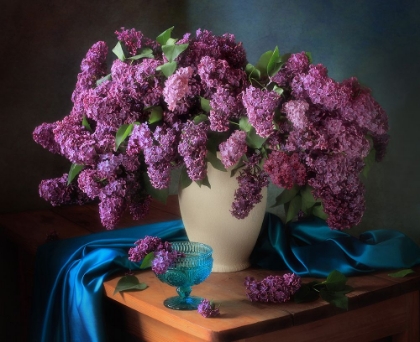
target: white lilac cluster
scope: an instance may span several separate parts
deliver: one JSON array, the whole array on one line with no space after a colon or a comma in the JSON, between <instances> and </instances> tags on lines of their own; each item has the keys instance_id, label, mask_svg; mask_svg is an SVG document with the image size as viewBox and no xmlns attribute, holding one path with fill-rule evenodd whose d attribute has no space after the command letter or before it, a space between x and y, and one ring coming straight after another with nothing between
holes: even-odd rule
<instances>
[{"instance_id":1,"label":"white lilac cluster","mask_svg":"<svg viewBox=\"0 0 420 342\"><path fill-rule=\"evenodd\" d=\"M40 196L55 205L98 201L102 224L109 229L114 228L126 210L137 220L145 215L155 190L167 190L171 181L171 172L176 168L183 168L191 180L206 184L208 162L214 162L213 156L220 152L220 161L225 168L242 167L236 174L238 185L231 211L236 218L244 218L261 199L261 190L271 181L279 187L292 192L295 197L311 195L311 208L296 205L307 201L295 201L286 205L298 217L322 212L329 226L336 229L348 228L359 223L364 211L364 186L359 176L374 150L377 162L383 158L389 138L387 116L368 90L360 85L354 77L339 83L330 78L322 64L313 65L305 52L281 56L277 50L265 52L256 66L249 64L243 47L231 33L218 36L206 30L198 30L195 36L188 33L178 40L171 38L171 28L154 40L147 38L139 30L123 28L116 33L119 42L113 51L118 58L107 67L108 46L103 42L97 42L89 50L83 60L72 97L73 109L61 121L40 124L33 132L34 140L52 153L61 154L73 164L73 172L59 178L42 181L39 188Z\"/></svg>"}]
</instances>

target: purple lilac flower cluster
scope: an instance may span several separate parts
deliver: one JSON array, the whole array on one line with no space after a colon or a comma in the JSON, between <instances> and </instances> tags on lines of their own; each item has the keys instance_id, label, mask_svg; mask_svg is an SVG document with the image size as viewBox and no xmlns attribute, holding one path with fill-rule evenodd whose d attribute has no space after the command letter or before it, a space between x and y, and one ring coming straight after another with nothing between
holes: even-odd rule
<instances>
[{"instance_id":1,"label":"purple lilac flower cluster","mask_svg":"<svg viewBox=\"0 0 420 342\"><path fill-rule=\"evenodd\" d=\"M176 259L182 256L182 253L172 249L171 243L165 241L164 243L159 237L146 236L146 237L135 242L135 247L130 248L128 253L129 255L128 260L135 262L139 262L143 260L149 253L154 253L154 256L151 265L153 271L158 274L162 274L166 272L169 267L176 261Z\"/></svg>"},{"instance_id":2,"label":"purple lilac flower cluster","mask_svg":"<svg viewBox=\"0 0 420 342\"><path fill-rule=\"evenodd\" d=\"M281 187L290 188L292 184L299 185L307 184L311 187L313 196L322 203L329 227L337 229L349 228L360 223L365 208L364 193L364 186L359 176L365 165L365 159L373 147L376 151L376 161L382 160L389 138L387 117L384 111L373 98L369 90L361 86L354 77L339 83L328 77L327 70L323 65L311 65L305 53L292 55L281 70L271 79L291 92L286 96L290 99L283 102L282 111L291 124L287 137L281 147L283 152L272 151L268 157L265 169L275 184ZM295 159L291 165L290 157ZM288 154L286 158L282 153ZM287 170L289 164L291 169Z\"/></svg>"},{"instance_id":3,"label":"purple lilac flower cluster","mask_svg":"<svg viewBox=\"0 0 420 342\"><path fill-rule=\"evenodd\" d=\"M237 178L239 186L234 195L234 201L232 205L231 212L233 216L239 219L245 218L257 203L261 202L262 196L261 189L268 186L269 182L268 176L258 165L261 159L261 156L255 154L245 161L245 165Z\"/></svg>"},{"instance_id":4,"label":"purple lilac flower cluster","mask_svg":"<svg viewBox=\"0 0 420 342\"><path fill-rule=\"evenodd\" d=\"M183 128L181 135L180 142L178 146L178 153L182 156L189 176L191 180L196 181L203 180L207 174L207 166L206 159L207 149L206 145L207 141L207 127L205 123L201 123L197 125L192 122L188 122Z\"/></svg>"},{"instance_id":5,"label":"purple lilac flower cluster","mask_svg":"<svg viewBox=\"0 0 420 342\"><path fill-rule=\"evenodd\" d=\"M255 280L253 277L246 277L244 283L246 290L246 294L251 301L267 302L282 303L290 300L291 296L298 291L301 286L301 278L293 273L287 273L281 276L275 275L277 276L270 275L260 281Z\"/></svg>"},{"instance_id":6,"label":"purple lilac flower cluster","mask_svg":"<svg viewBox=\"0 0 420 342\"><path fill-rule=\"evenodd\" d=\"M274 150L269 156L266 161L264 165L264 169L270 176L271 181L276 185L281 188L290 189L296 184L301 186L305 185L307 176L305 166L301 162L297 153L292 154L290 155L282 151Z\"/></svg>"},{"instance_id":7,"label":"purple lilac flower cluster","mask_svg":"<svg viewBox=\"0 0 420 342\"><path fill-rule=\"evenodd\" d=\"M50 152L62 155L81 170L68 185L65 177L42 181L39 190L41 197L55 205L98 201L101 223L108 229L114 228L127 210L136 220L147 214L151 198L157 191L169 188L174 168L185 167L190 180L206 184L208 151L220 152L220 160L224 167L244 166L237 174L238 185L230 211L236 218L244 218L261 199L261 190L271 181L277 186L286 190L297 187L299 191L309 189L317 206L322 205L328 225L335 229L348 228L359 223L364 213L364 186L359 176L364 168L370 152L375 151L377 162L384 157L389 138L387 116L368 90L353 77L338 83L329 77L327 69L321 64L313 65L305 51L279 57L271 50L254 66L248 63L245 50L232 34L216 35L209 31L199 29L194 36L188 32L179 40L170 38L171 29L154 41L135 29L121 28L116 34L121 50L111 65L107 66L108 46L101 41L94 44L83 59L72 96L73 107L68 115L57 122L40 124L33 132L33 139Z\"/></svg>"},{"instance_id":8,"label":"purple lilac flower cluster","mask_svg":"<svg viewBox=\"0 0 420 342\"><path fill-rule=\"evenodd\" d=\"M63 204L76 204L81 205L89 202L89 198L86 194L79 190L79 188L73 184L67 185L67 181L68 175L64 174L63 176L56 178L52 179L42 180L39 187L39 195L43 198L50 202L54 206L59 206Z\"/></svg>"},{"instance_id":9,"label":"purple lilac flower cluster","mask_svg":"<svg viewBox=\"0 0 420 342\"><path fill-rule=\"evenodd\" d=\"M221 160L226 169L233 166L239 162L242 156L246 154L247 150L246 137L246 133L243 131L235 131L227 140L219 145L220 154L221 156Z\"/></svg>"},{"instance_id":10,"label":"purple lilac flower cluster","mask_svg":"<svg viewBox=\"0 0 420 342\"><path fill-rule=\"evenodd\" d=\"M210 301L206 299L203 299L200 303L197 308L199 314L206 318L208 318L220 316L220 312L219 308L216 307L215 304Z\"/></svg>"}]
</instances>

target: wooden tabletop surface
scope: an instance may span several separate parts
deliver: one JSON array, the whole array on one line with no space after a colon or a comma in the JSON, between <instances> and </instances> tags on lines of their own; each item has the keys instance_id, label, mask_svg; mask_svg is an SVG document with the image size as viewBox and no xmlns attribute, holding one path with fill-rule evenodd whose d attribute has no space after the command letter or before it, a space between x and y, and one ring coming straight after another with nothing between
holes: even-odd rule
<instances>
[{"instance_id":1,"label":"wooden tabletop surface","mask_svg":"<svg viewBox=\"0 0 420 342\"><path fill-rule=\"evenodd\" d=\"M149 287L143 291L119 293L114 294L115 288L120 276L115 277L104 283L105 292L108 297L138 312L206 341L230 341L310 323L347 312L335 307L320 299L307 303L295 303L291 301L279 304L252 302L246 296L244 284L245 276L254 276L258 281L271 274L281 274L285 273L259 269L248 269L239 272L225 273L213 273L203 283L193 287L192 294L215 301L220 307L221 317L208 319L204 318L195 311L176 311L164 307L163 300L176 294L175 288L161 282L157 278L152 271L142 271L136 274L140 282L146 283ZM420 287L420 267L415 267L416 273L404 278L393 278L388 275L389 271L349 278L347 283L355 289L349 295L349 312L389 299L394 299L397 303L400 296L411 291L418 291ZM303 278L302 282L307 284L315 278Z\"/></svg>"}]
</instances>

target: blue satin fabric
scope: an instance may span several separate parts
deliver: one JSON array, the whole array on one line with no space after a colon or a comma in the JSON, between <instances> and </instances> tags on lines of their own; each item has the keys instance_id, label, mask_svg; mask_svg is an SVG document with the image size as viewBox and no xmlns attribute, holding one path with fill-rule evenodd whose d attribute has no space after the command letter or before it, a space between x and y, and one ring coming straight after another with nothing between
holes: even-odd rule
<instances>
[{"instance_id":1,"label":"blue satin fabric","mask_svg":"<svg viewBox=\"0 0 420 342\"><path fill-rule=\"evenodd\" d=\"M83 342L107 340L102 320L102 305L103 291L102 284L104 279L116 272L137 268L128 259L128 249L134 246L135 241L147 235L160 237L169 241L187 240L182 221L178 220L130 228L104 232L76 238L56 241L41 246L37 251L36 262L31 334L31 341L37 341L50 342L54 341L61 342L78 341Z\"/></svg>"},{"instance_id":2,"label":"blue satin fabric","mask_svg":"<svg viewBox=\"0 0 420 342\"><path fill-rule=\"evenodd\" d=\"M108 231L87 236L48 243L40 247L37 253L33 310L32 341L64 341L106 341L105 331L102 320L102 300L103 296L102 283L109 276L116 272L136 268L127 260L127 252L136 240L148 235L157 236L170 241L187 240L181 220L177 220L112 231ZM256 266L276 270L289 270L301 276L324 277L334 269L338 270L347 275L356 275L383 269L395 269L411 267L420 263L420 247L403 234L392 230L376 230L363 233L358 240L346 233L329 229L323 220L316 220L294 223L285 227L277 217L271 214L266 214L259 238L251 256L251 262Z\"/></svg>"},{"instance_id":3,"label":"blue satin fabric","mask_svg":"<svg viewBox=\"0 0 420 342\"><path fill-rule=\"evenodd\" d=\"M286 227L276 215L266 215L260 235L251 257L251 264L267 269L280 270L289 270L301 276L325 277L333 270L337 270L348 276L359 275L375 271L392 269L409 268L420 263L420 247L404 234L394 230L374 230L365 232L356 238L342 231L332 230L326 225L325 221L316 218L309 220L292 223Z\"/></svg>"}]
</instances>

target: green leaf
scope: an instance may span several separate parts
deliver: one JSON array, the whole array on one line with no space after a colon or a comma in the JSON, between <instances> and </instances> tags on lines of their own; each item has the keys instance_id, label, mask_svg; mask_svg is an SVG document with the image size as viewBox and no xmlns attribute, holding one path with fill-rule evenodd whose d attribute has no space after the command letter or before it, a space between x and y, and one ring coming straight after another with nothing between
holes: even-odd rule
<instances>
[{"instance_id":1,"label":"green leaf","mask_svg":"<svg viewBox=\"0 0 420 342\"><path fill-rule=\"evenodd\" d=\"M305 52L305 53L308 58L310 65L313 61L312 54L309 52Z\"/></svg>"},{"instance_id":2,"label":"green leaf","mask_svg":"<svg viewBox=\"0 0 420 342\"><path fill-rule=\"evenodd\" d=\"M155 255L154 256L154 252L150 252L144 257L140 265L141 270L142 269L145 269L151 267L151 265Z\"/></svg>"},{"instance_id":3,"label":"green leaf","mask_svg":"<svg viewBox=\"0 0 420 342\"><path fill-rule=\"evenodd\" d=\"M86 128L89 132L92 132L92 129L85 115L83 115L82 122L82 126Z\"/></svg>"},{"instance_id":4,"label":"green leaf","mask_svg":"<svg viewBox=\"0 0 420 342\"><path fill-rule=\"evenodd\" d=\"M259 80L261 77L261 72L253 65L249 63L248 63L245 68L246 74L247 74L249 79L253 78L257 80Z\"/></svg>"},{"instance_id":5,"label":"green leaf","mask_svg":"<svg viewBox=\"0 0 420 342\"><path fill-rule=\"evenodd\" d=\"M376 150L373 148L372 147L369 153L364 159L365 166L364 167L362 171L363 176L366 178L368 177L368 174L371 168L375 162L376 154Z\"/></svg>"},{"instance_id":6,"label":"green leaf","mask_svg":"<svg viewBox=\"0 0 420 342\"><path fill-rule=\"evenodd\" d=\"M114 294L115 295L116 293L131 290L143 290L147 288L148 286L144 283L140 283L137 277L133 275L126 275L121 278L118 282L115 289Z\"/></svg>"},{"instance_id":7,"label":"green leaf","mask_svg":"<svg viewBox=\"0 0 420 342\"><path fill-rule=\"evenodd\" d=\"M175 45L175 44L177 41L177 39L171 38L169 38L166 43L166 45Z\"/></svg>"},{"instance_id":8,"label":"green leaf","mask_svg":"<svg viewBox=\"0 0 420 342\"><path fill-rule=\"evenodd\" d=\"M253 127L252 128L247 134L246 139L247 145L251 147L251 148L260 149L267 139L268 138L264 138L258 135Z\"/></svg>"},{"instance_id":9,"label":"green leaf","mask_svg":"<svg viewBox=\"0 0 420 342\"><path fill-rule=\"evenodd\" d=\"M209 113L211 109L210 102L210 100L203 98L205 97L200 97L200 101L201 107L206 113Z\"/></svg>"},{"instance_id":10,"label":"green leaf","mask_svg":"<svg viewBox=\"0 0 420 342\"><path fill-rule=\"evenodd\" d=\"M299 187L295 185L293 188L289 189L284 189L280 195L276 197L276 201L274 205L271 207L279 206L291 201L297 194L299 191Z\"/></svg>"},{"instance_id":11,"label":"green leaf","mask_svg":"<svg viewBox=\"0 0 420 342\"><path fill-rule=\"evenodd\" d=\"M156 41L161 45L165 45L167 42L170 37L171 39L171 34L174 28L174 26L172 26L157 36Z\"/></svg>"},{"instance_id":12,"label":"green leaf","mask_svg":"<svg viewBox=\"0 0 420 342\"><path fill-rule=\"evenodd\" d=\"M307 215L309 212L309 211L317 202L314 197L312 193L312 188L308 185L302 188L301 187L300 193L302 197L302 209Z\"/></svg>"},{"instance_id":13,"label":"green leaf","mask_svg":"<svg viewBox=\"0 0 420 342\"><path fill-rule=\"evenodd\" d=\"M247 117L241 117L239 121L239 126L240 130L247 132L247 133L250 132L253 127L249 122Z\"/></svg>"},{"instance_id":14,"label":"green leaf","mask_svg":"<svg viewBox=\"0 0 420 342\"><path fill-rule=\"evenodd\" d=\"M316 300L319 296L326 301L335 306L344 309L348 310L348 299L345 295L354 289L350 286L346 285L347 278L343 274L338 271L334 270L328 276L325 281L322 282L314 281L308 284L302 284L301 288L295 293L294 298L295 302L300 303L312 300Z\"/></svg>"},{"instance_id":15,"label":"green leaf","mask_svg":"<svg viewBox=\"0 0 420 342\"><path fill-rule=\"evenodd\" d=\"M211 186L207 176L202 180L199 180L195 182L199 185L200 189L202 187L200 186L205 186L211 189Z\"/></svg>"},{"instance_id":16,"label":"green leaf","mask_svg":"<svg viewBox=\"0 0 420 342\"><path fill-rule=\"evenodd\" d=\"M413 273L415 273L415 271L411 269L405 269L392 273L388 274L388 276L395 278L401 278Z\"/></svg>"},{"instance_id":17,"label":"green leaf","mask_svg":"<svg viewBox=\"0 0 420 342\"><path fill-rule=\"evenodd\" d=\"M264 143L267 139L260 136L256 133L255 129L249 122L247 117L241 117L239 121L239 126L240 130L244 131L247 133L246 140L247 143L250 147L258 149L261 148Z\"/></svg>"},{"instance_id":18,"label":"green leaf","mask_svg":"<svg viewBox=\"0 0 420 342\"><path fill-rule=\"evenodd\" d=\"M109 74L105 76L104 76L96 81L96 86L98 86L102 83L108 80L111 80L111 73Z\"/></svg>"},{"instance_id":19,"label":"green leaf","mask_svg":"<svg viewBox=\"0 0 420 342\"><path fill-rule=\"evenodd\" d=\"M260 71L261 75L263 78L267 76L267 68L271 58L273 54L273 51L269 50L270 51L267 51L261 55L259 60L256 65L256 68Z\"/></svg>"},{"instance_id":20,"label":"green leaf","mask_svg":"<svg viewBox=\"0 0 420 342\"><path fill-rule=\"evenodd\" d=\"M276 46L269 60L267 67L267 72L268 76L273 76L278 73L282 65L282 60L279 54L279 51L277 46Z\"/></svg>"},{"instance_id":21,"label":"green leaf","mask_svg":"<svg viewBox=\"0 0 420 342\"><path fill-rule=\"evenodd\" d=\"M273 90L274 91L278 94L281 95L283 94L284 90L283 88L279 87L276 85L274 85Z\"/></svg>"},{"instance_id":22,"label":"green leaf","mask_svg":"<svg viewBox=\"0 0 420 342\"><path fill-rule=\"evenodd\" d=\"M209 151L208 150L206 158L208 162L210 162L213 167L218 170L225 172L227 172L227 171L220 159L217 158L217 155Z\"/></svg>"},{"instance_id":23,"label":"green leaf","mask_svg":"<svg viewBox=\"0 0 420 342\"><path fill-rule=\"evenodd\" d=\"M301 204L302 200L300 195L296 195L290 202L290 204L287 211L286 218L286 223L291 221L292 219L296 217L299 212L301 208Z\"/></svg>"},{"instance_id":24,"label":"green leaf","mask_svg":"<svg viewBox=\"0 0 420 342\"><path fill-rule=\"evenodd\" d=\"M171 76L175 71L177 67L177 62L173 61L174 62L169 62L159 66L155 69L158 71L160 71L167 77Z\"/></svg>"},{"instance_id":25,"label":"green leaf","mask_svg":"<svg viewBox=\"0 0 420 342\"><path fill-rule=\"evenodd\" d=\"M322 204L323 203L316 202L320 204L318 204L314 205L312 209L312 213L313 215L318 217L324 220L325 220L329 217L328 216L324 211L324 208Z\"/></svg>"},{"instance_id":26,"label":"green leaf","mask_svg":"<svg viewBox=\"0 0 420 342\"><path fill-rule=\"evenodd\" d=\"M134 125L132 124L122 124L117 131L115 141L115 150L118 150L119 147L131 133L133 129Z\"/></svg>"},{"instance_id":27,"label":"green leaf","mask_svg":"<svg viewBox=\"0 0 420 342\"><path fill-rule=\"evenodd\" d=\"M148 122L150 124L152 124L161 121L163 117L163 109L159 106L154 106L146 109L150 111Z\"/></svg>"},{"instance_id":28,"label":"green leaf","mask_svg":"<svg viewBox=\"0 0 420 342\"><path fill-rule=\"evenodd\" d=\"M179 182L181 189L185 189L186 188L192 183L192 181L189 177L186 170L185 166L181 168Z\"/></svg>"},{"instance_id":29,"label":"green leaf","mask_svg":"<svg viewBox=\"0 0 420 342\"><path fill-rule=\"evenodd\" d=\"M118 42L114 48L113 47L112 51L121 61L125 61L126 58L124 52L123 47L120 41L118 41Z\"/></svg>"},{"instance_id":30,"label":"green leaf","mask_svg":"<svg viewBox=\"0 0 420 342\"><path fill-rule=\"evenodd\" d=\"M333 270L328 276L324 283L325 284L328 291L334 291L334 292L343 290L347 281L347 279L345 275L340 272L336 270Z\"/></svg>"},{"instance_id":31,"label":"green leaf","mask_svg":"<svg viewBox=\"0 0 420 342\"><path fill-rule=\"evenodd\" d=\"M348 310L348 297L343 294L329 291L320 291L320 295L322 299L335 306L342 309Z\"/></svg>"},{"instance_id":32,"label":"green leaf","mask_svg":"<svg viewBox=\"0 0 420 342\"><path fill-rule=\"evenodd\" d=\"M142 58L154 58L153 52L152 49L148 48L143 48L140 52L140 54L130 57L127 59L134 60L138 60Z\"/></svg>"},{"instance_id":33,"label":"green leaf","mask_svg":"<svg viewBox=\"0 0 420 342\"><path fill-rule=\"evenodd\" d=\"M245 166L244 159L246 160L246 156L242 156L238 163L237 164L231 171L231 177L234 177L237 172L242 168Z\"/></svg>"},{"instance_id":34,"label":"green leaf","mask_svg":"<svg viewBox=\"0 0 420 342\"><path fill-rule=\"evenodd\" d=\"M200 124L198 123L204 122L208 120L208 116L205 114L198 114L200 115L196 115L193 119L193 122L196 124Z\"/></svg>"},{"instance_id":35,"label":"green leaf","mask_svg":"<svg viewBox=\"0 0 420 342\"><path fill-rule=\"evenodd\" d=\"M84 165L77 164L73 163L71 166L68 174L67 185L69 185L78 174L83 170L84 166Z\"/></svg>"},{"instance_id":36,"label":"green leaf","mask_svg":"<svg viewBox=\"0 0 420 342\"><path fill-rule=\"evenodd\" d=\"M294 294L294 302L298 303L302 303L309 302L317 300L319 296L318 292L313 289L313 285L317 283L318 282L312 282L308 284L302 284L302 285L298 291Z\"/></svg>"},{"instance_id":37,"label":"green leaf","mask_svg":"<svg viewBox=\"0 0 420 342\"><path fill-rule=\"evenodd\" d=\"M208 138L206 146L208 151L213 152L211 153L217 154L218 149L220 144L225 141L229 138L229 132L221 132L209 131L207 135L208 135Z\"/></svg>"},{"instance_id":38,"label":"green leaf","mask_svg":"<svg viewBox=\"0 0 420 342\"><path fill-rule=\"evenodd\" d=\"M164 45L162 46L162 50L169 62L173 62L181 53L187 49L189 44L175 44L173 45Z\"/></svg>"}]
</instances>

